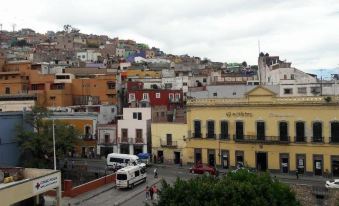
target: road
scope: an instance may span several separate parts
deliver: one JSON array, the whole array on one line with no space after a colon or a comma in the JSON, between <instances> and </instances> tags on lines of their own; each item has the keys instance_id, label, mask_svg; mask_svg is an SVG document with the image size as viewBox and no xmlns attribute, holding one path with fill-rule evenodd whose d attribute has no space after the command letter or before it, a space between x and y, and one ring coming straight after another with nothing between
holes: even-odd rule
<instances>
[{"instance_id":1,"label":"road","mask_svg":"<svg viewBox=\"0 0 339 206\"><path fill-rule=\"evenodd\" d=\"M128 206L132 206L145 205L145 194L144 190L146 185L150 185L158 181L157 185L160 189L160 179L165 179L169 183L173 183L176 179L178 177L182 179L188 179L197 175L188 173L188 167L184 167L180 168L177 166L161 166L157 165L159 176L158 180L153 178L153 167L147 169L147 182L137 185L133 190L129 189L124 190L112 189L104 192L80 204L85 206L94 205L109 205L111 206L123 202L123 203L118 205ZM286 175L276 174L276 178L285 183L292 184L302 184L314 186L319 187L324 187L325 182L325 178L307 177L302 176L297 180L295 176L291 175ZM86 162L89 171L105 170L106 165L104 160L95 160L88 159ZM84 164L84 160L75 160L75 165L80 164ZM149 200L148 202L150 205L151 203Z\"/></svg>"},{"instance_id":2,"label":"road","mask_svg":"<svg viewBox=\"0 0 339 206\"><path fill-rule=\"evenodd\" d=\"M147 168L147 174L148 174L146 183L142 183L134 187L134 189L115 189L109 190L98 195L80 204L86 206L96 205L105 206L111 206L117 204L122 201L125 201L126 196L134 196L125 204L140 205L144 205L142 197L145 197L144 188L145 190L146 185L150 185L158 181L160 186L160 179L164 179L171 183L175 181L177 177L183 178L187 178L194 175L189 174L183 169L171 169L159 167L158 170L159 176L156 180L153 176L153 168ZM125 203L121 204L124 205Z\"/></svg>"}]
</instances>

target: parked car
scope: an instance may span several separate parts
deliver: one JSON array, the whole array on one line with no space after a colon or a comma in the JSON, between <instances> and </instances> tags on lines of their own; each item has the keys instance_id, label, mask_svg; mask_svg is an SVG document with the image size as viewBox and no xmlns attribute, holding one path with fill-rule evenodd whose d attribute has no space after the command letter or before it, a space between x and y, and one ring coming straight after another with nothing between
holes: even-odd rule
<instances>
[{"instance_id":1,"label":"parked car","mask_svg":"<svg viewBox=\"0 0 339 206\"><path fill-rule=\"evenodd\" d=\"M330 180L326 181L325 187L328 188L339 188L339 179L333 179L335 180Z\"/></svg>"},{"instance_id":2,"label":"parked car","mask_svg":"<svg viewBox=\"0 0 339 206\"><path fill-rule=\"evenodd\" d=\"M204 174L217 175L218 173L218 172L215 167L210 166L201 164L196 164L198 165L195 165L189 169L189 172L193 174Z\"/></svg>"}]
</instances>

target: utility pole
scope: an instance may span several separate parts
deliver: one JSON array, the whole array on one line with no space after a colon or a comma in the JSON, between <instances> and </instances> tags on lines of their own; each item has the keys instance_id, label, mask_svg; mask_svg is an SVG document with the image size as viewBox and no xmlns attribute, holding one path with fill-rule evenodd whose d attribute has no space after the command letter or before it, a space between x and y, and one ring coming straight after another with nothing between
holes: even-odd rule
<instances>
[{"instance_id":1,"label":"utility pole","mask_svg":"<svg viewBox=\"0 0 339 206\"><path fill-rule=\"evenodd\" d=\"M0 32L2 32L2 28L3 24L1 22L0 24Z\"/></svg>"},{"instance_id":2,"label":"utility pole","mask_svg":"<svg viewBox=\"0 0 339 206\"><path fill-rule=\"evenodd\" d=\"M54 166L54 170L56 170L56 151L55 136L55 124L54 115L53 113L52 122L52 129L53 145L53 152ZM53 100L53 109L54 111L55 104L55 100Z\"/></svg>"}]
</instances>

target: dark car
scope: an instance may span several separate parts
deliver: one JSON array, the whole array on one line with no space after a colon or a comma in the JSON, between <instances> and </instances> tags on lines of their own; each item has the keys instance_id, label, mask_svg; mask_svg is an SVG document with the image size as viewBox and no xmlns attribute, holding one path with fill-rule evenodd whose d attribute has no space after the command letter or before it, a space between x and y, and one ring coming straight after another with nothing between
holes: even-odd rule
<instances>
[{"instance_id":1,"label":"dark car","mask_svg":"<svg viewBox=\"0 0 339 206\"><path fill-rule=\"evenodd\" d=\"M215 167L205 165L201 164L197 164L190 168L189 172L193 174L204 174L217 175L218 172L217 171Z\"/></svg>"}]
</instances>

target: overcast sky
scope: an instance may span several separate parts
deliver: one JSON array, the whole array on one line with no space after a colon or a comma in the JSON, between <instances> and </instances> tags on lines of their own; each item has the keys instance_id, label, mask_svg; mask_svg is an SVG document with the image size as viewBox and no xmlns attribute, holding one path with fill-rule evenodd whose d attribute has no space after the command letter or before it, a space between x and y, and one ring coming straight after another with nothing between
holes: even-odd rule
<instances>
[{"instance_id":1,"label":"overcast sky","mask_svg":"<svg viewBox=\"0 0 339 206\"><path fill-rule=\"evenodd\" d=\"M291 61L295 67L308 71L323 68L335 68L339 66L339 0L234 0L122 0L52 0L3 0L0 7L0 22L5 30L11 30L13 22L17 25L17 29L29 27L41 33L51 30L57 31L63 29L63 25L68 24L80 29L81 33L105 34L111 37L118 37L122 39L131 39L161 48L165 53L180 54L188 54L192 56L208 57L214 61L229 62L240 62L245 60L250 64L256 64L258 53L258 40L260 40L260 50L273 55L279 55L281 59Z\"/></svg>"}]
</instances>

